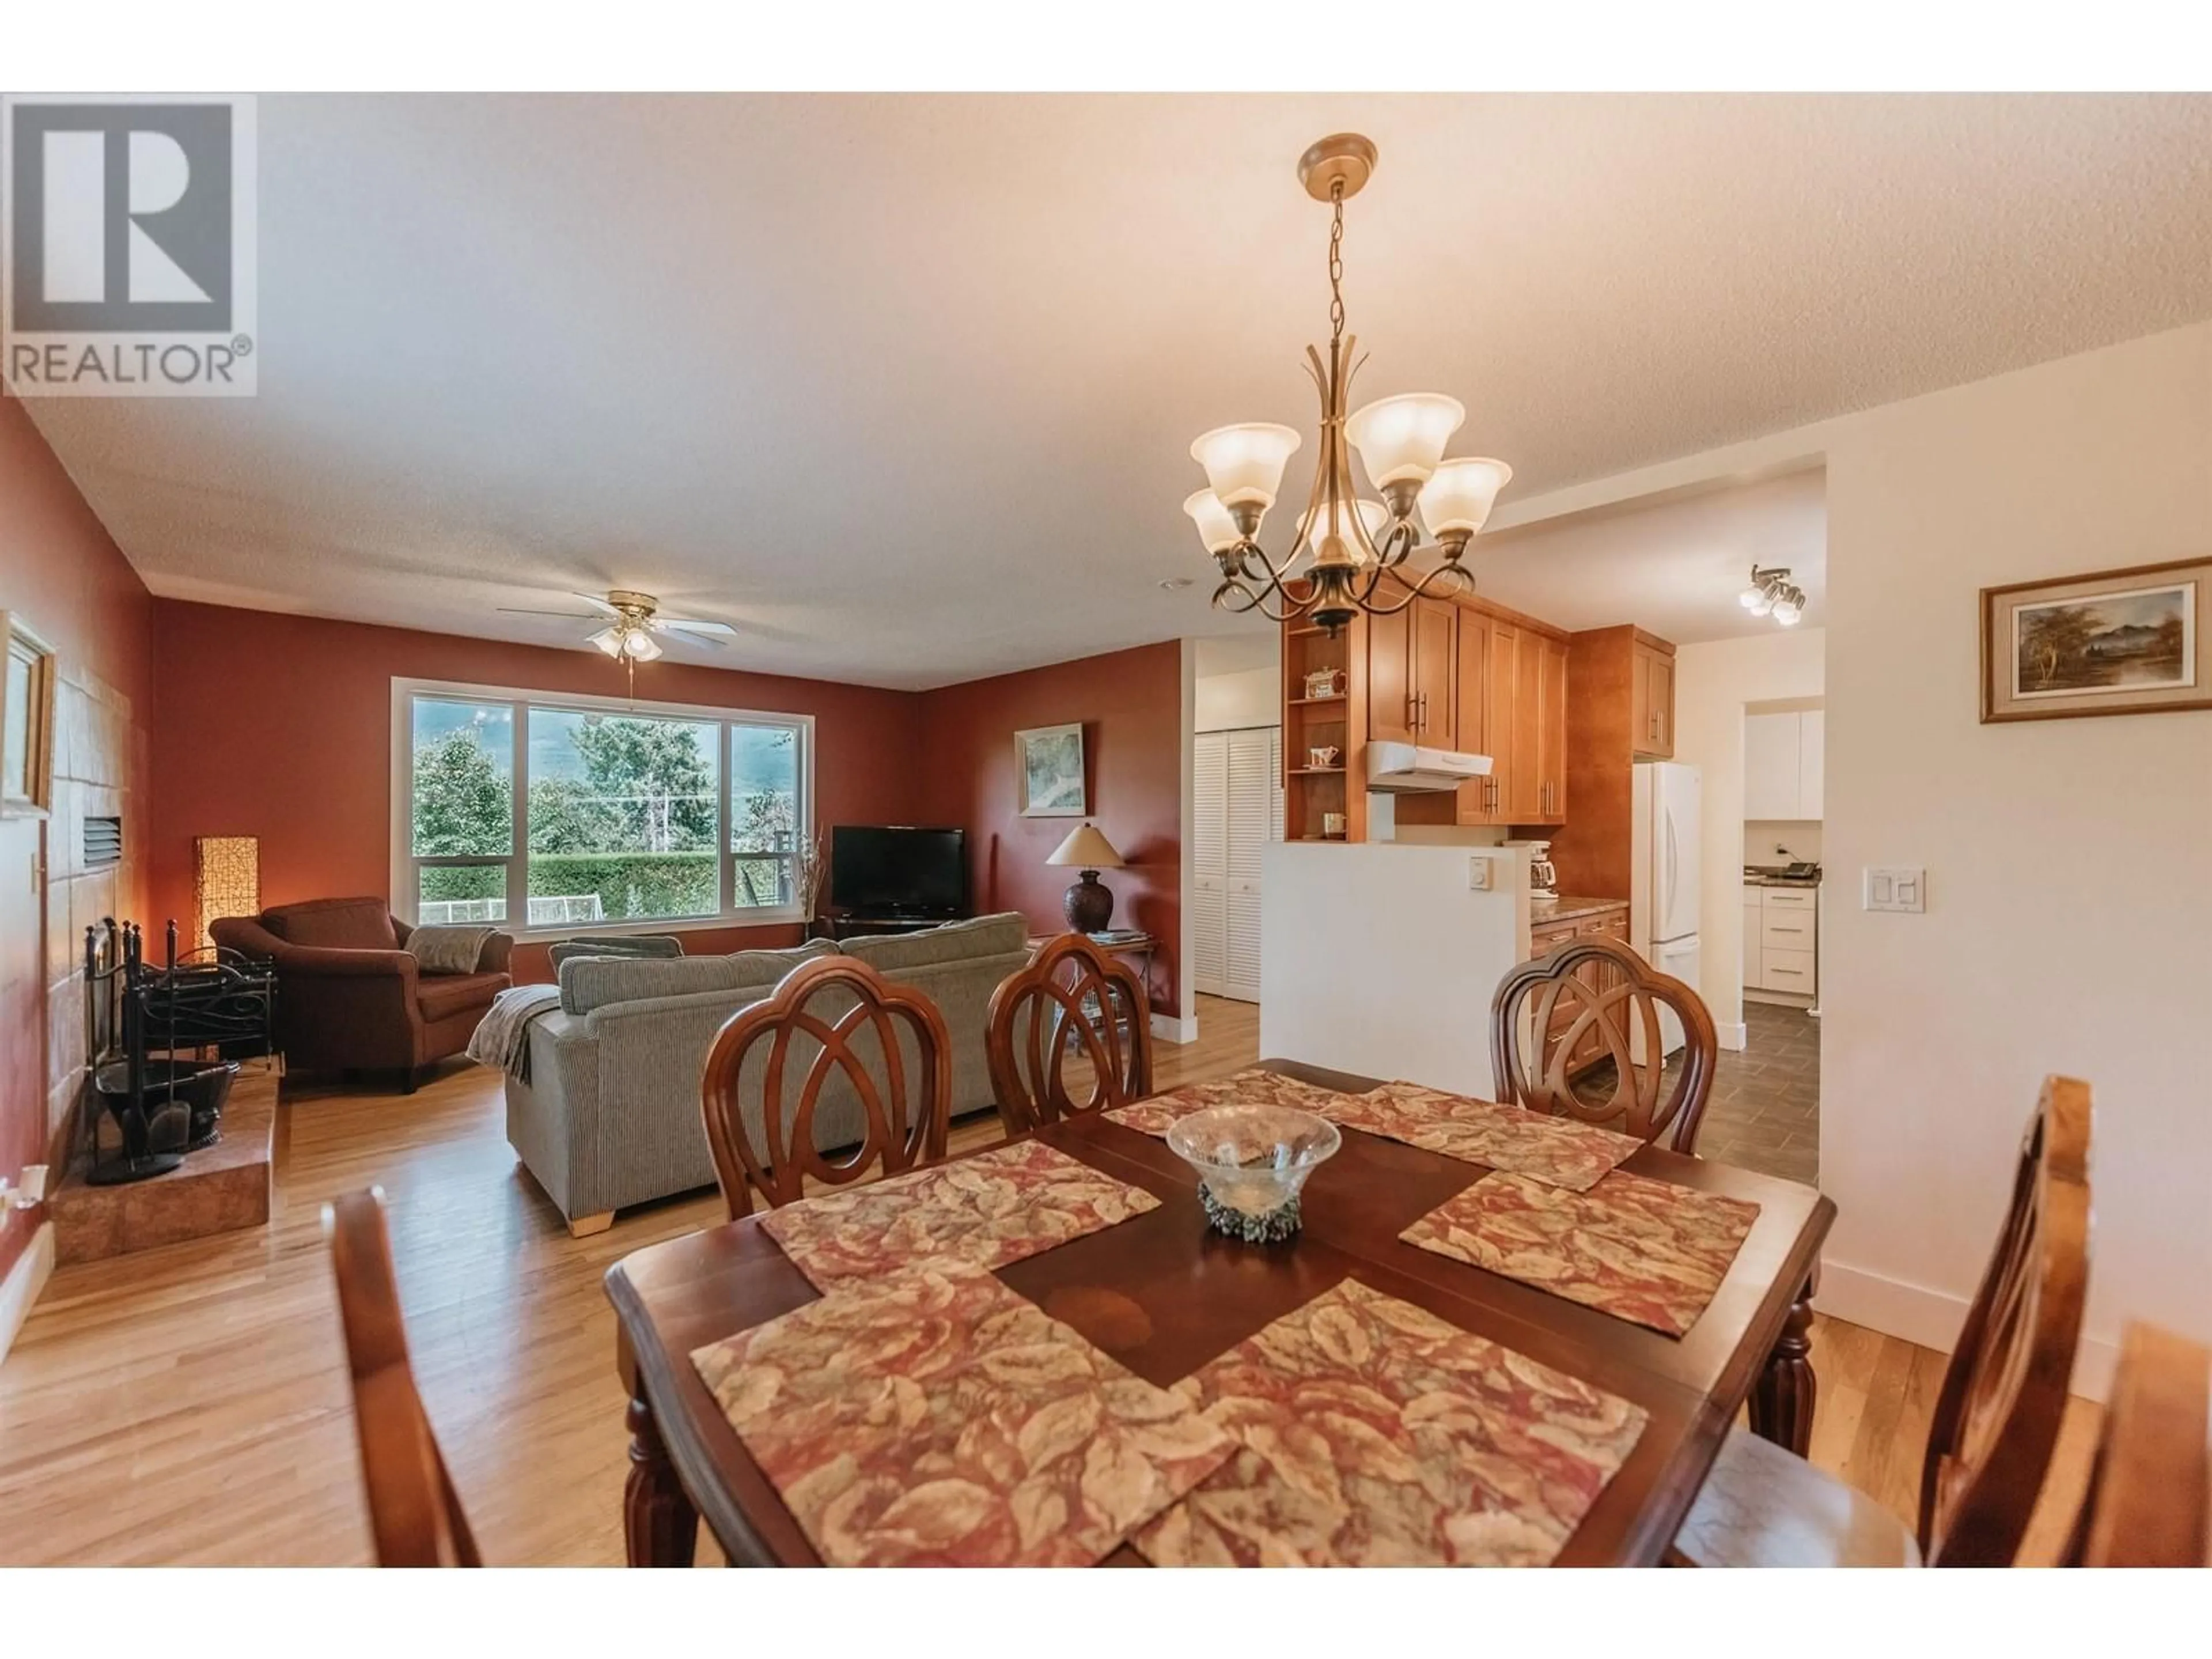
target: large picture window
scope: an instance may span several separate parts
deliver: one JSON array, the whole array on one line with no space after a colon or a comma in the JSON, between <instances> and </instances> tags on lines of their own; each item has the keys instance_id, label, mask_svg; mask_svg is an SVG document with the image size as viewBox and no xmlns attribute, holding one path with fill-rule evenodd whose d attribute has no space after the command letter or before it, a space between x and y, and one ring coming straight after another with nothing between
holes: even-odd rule
<instances>
[{"instance_id":1,"label":"large picture window","mask_svg":"<svg viewBox=\"0 0 2212 1659\"><path fill-rule=\"evenodd\" d=\"M496 921L526 933L555 933L635 924L796 918L793 855L811 822L811 719L395 681L394 731L395 908L417 922Z\"/></svg>"}]
</instances>

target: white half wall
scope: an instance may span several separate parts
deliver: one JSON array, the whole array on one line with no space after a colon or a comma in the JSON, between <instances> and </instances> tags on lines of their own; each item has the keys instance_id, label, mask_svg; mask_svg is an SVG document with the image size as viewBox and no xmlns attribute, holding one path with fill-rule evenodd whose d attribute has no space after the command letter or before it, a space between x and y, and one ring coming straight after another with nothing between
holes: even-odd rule
<instances>
[{"instance_id":1,"label":"white half wall","mask_svg":"<svg viewBox=\"0 0 2212 1659\"><path fill-rule=\"evenodd\" d=\"M1983 726L1978 723L1978 588L1993 584L2212 554L2212 324L2199 324L1514 504L1512 523L1814 463L1826 464L1828 535L1825 861L1832 885L1824 914L1821 1184L1840 1207L1820 1286L1820 1304L1844 1319L1947 1346L1996 1237L2021 1133L2046 1073L2081 1076L2095 1089L2094 1227L2086 1343L2075 1386L2099 1394L2123 1322L2139 1317L2212 1341L2212 711ZM1869 914L1856 904L1861 868L1871 863L1926 866L1925 914Z\"/></svg>"},{"instance_id":2,"label":"white half wall","mask_svg":"<svg viewBox=\"0 0 2212 1659\"><path fill-rule=\"evenodd\" d=\"M1826 640L1823 629L1776 629L1769 634L1680 647L1675 659L1675 759L1700 769L1702 813L1699 990L1723 1034L1738 1031L1743 1024L1741 994L1743 950L1741 907L1745 704L1751 702L1823 696Z\"/></svg>"}]
</instances>

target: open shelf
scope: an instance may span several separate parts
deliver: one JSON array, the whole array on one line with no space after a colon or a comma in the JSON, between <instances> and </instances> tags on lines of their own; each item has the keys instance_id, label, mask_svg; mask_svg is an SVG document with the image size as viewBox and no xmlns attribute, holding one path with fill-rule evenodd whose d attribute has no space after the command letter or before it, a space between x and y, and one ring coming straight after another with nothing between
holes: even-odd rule
<instances>
[{"instance_id":1,"label":"open shelf","mask_svg":"<svg viewBox=\"0 0 2212 1659\"><path fill-rule=\"evenodd\" d=\"M1346 693L1336 693L1316 696L1302 696L1287 699L1289 705L1294 707L1307 707L1344 703L1347 700Z\"/></svg>"},{"instance_id":2,"label":"open shelf","mask_svg":"<svg viewBox=\"0 0 2212 1659\"><path fill-rule=\"evenodd\" d=\"M1328 767L1306 767L1288 769L1287 776L1341 775L1346 769L1341 765Z\"/></svg>"}]
</instances>

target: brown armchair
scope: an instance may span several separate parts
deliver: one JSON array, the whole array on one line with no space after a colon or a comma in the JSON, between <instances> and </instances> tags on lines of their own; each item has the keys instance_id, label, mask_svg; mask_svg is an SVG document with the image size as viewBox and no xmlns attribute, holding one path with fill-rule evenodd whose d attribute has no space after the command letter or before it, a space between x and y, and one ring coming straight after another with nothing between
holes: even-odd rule
<instances>
[{"instance_id":1,"label":"brown armchair","mask_svg":"<svg viewBox=\"0 0 2212 1659\"><path fill-rule=\"evenodd\" d=\"M255 918L216 919L209 928L216 944L252 957L274 960L277 969L277 1038L288 1066L305 1071L371 1069L403 1072L410 1093L422 1068L464 1049L477 1023L497 994L513 983L507 969L514 940L496 932L487 939L473 974L421 974L416 959L404 948L413 929L394 917L380 897L316 900L270 908Z\"/></svg>"}]
</instances>

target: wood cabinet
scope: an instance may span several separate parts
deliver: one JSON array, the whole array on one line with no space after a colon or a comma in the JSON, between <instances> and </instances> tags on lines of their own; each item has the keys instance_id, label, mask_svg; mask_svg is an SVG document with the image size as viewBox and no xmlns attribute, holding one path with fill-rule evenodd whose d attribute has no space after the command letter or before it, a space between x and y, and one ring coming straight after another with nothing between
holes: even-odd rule
<instances>
[{"instance_id":1,"label":"wood cabinet","mask_svg":"<svg viewBox=\"0 0 2212 1659\"><path fill-rule=\"evenodd\" d=\"M1531 926L1530 957L1541 957L1579 937L1605 937L1625 945L1628 942L1629 915L1626 905L1589 915ZM1577 1040L1567 1062L1568 1075L1575 1077L1611 1057L1601 1030L1593 1022ZM1566 1039L1580 1011L1580 1006L1564 997L1554 1009L1545 1038L1546 1060L1552 1045ZM1595 991L1607 989L1621 977L1617 969L1593 962L1576 969L1576 976Z\"/></svg>"},{"instance_id":2,"label":"wood cabinet","mask_svg":"<svg viewBox=\"0 0 2212 1659\"><path fill-rule=\"evenodd\" d=\"M1395 615L1370 617L1367 628L1369 739L1413 743L1435 748L1455 749L1458 698L1456 605L1447 599L1421 599Z\"/></svg>"},{"instance_id":3,"label":"wood cabinet","mask_svg":"<svg viewBox=\"0 0 2212 1659\"><path fill-rule=\"evenodd\" d=\"M1565 821L1567 786L1567 726L1569 654L1565 641L1547 635L1524 636L1524 652L1532 641L1537 659L1536 757L1534 764L1537 811L1534 817L1524 817L1521 822L1558 824Z\"/></svg>"},{"instance_id":4,"label":"wood cabinet","mask_svg":"<svg viewBox=\"0 0 2212 1659\"><path fill-rule=\"evenodd\" d=\"M1633 754L1639 759L1672 759L1674 753L1674 678L1673 649L1640 634L1632 642L1632 693L1631 732Z\"/></svg>"},{"instance_id":5,"label":"wood cabinet","mask_svg":"<svg viewBox=\"0 0 2212 1659\"><path fill-rule=\"evenodd\" d=\"M1743 817L1747 821L1816 819L1823 816L1825 717L1822 710L1749 714L1745 721Z\"/></svg>"},{"instance_id":6,"label":"wood cabinet","mask_svg":"<svg viewBox=\"0 0 2212 1659\"><path fill-rule=\"evenodd\" d=\"M1462 786L1452 795L1401 796L1396 809L1401 823L1541 826L1562 822L1566 806L1568 653L1566 641L1510 613L1455 603L1452 721L1448 735L1437 721L1437 693L1429 691L1430 731L1419 741L1490 757L1492 773ZM1441 654L1441 641L1422 648L1416 623L1416 654L1433 663Z\"/></svg>"}]
</instances>

